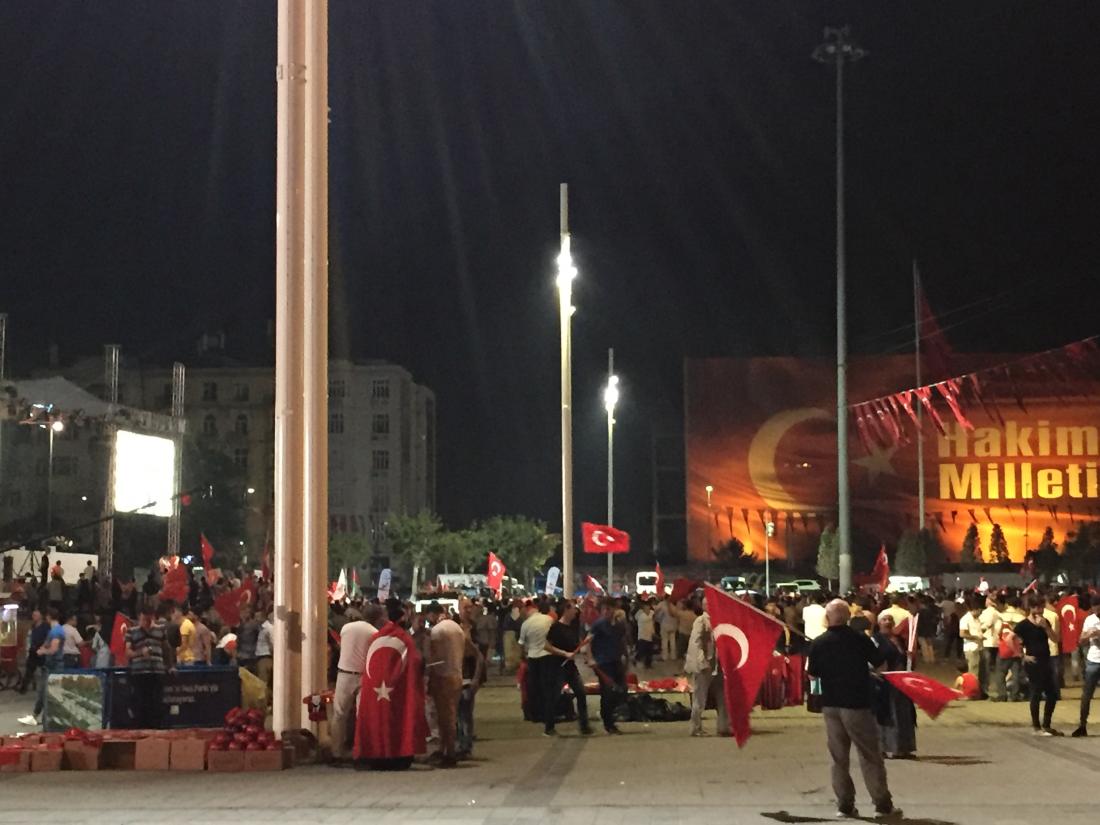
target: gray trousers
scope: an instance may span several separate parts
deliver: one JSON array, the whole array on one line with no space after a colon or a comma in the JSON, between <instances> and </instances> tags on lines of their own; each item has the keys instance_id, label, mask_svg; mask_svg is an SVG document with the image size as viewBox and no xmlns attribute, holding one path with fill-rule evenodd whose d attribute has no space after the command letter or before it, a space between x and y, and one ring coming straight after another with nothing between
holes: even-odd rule
<instances>
[{"instance_id":1,"label":"gray trousers","mask_svg":"<svg viewBox=\"0 0 1100 825\"><path fill-rule=\"evenodd\" d=\"M331 710L331 718L329 729L333 756L338 759L351 758L353 750L358 700L362 677L341 672L337 676Z\"/></svg>"},{"instance_id":2,"label":"gray trousers","mask_svg":"<svg viewBox=\"0 0 1100 825\"><path fill-rule=\"evenodd\" d=\"M708 671L692 674L693 692L691 714L691 734L702 732L702 716L708 701L708 696L713 696L717 711L717 731L719 735L730 736L730 728L724 694L723 676L720 670L716 675Z\"/></svg>"},{"instance_id":3,"label":"gray trousers","mask_svg":"<svg viewBox=\"0 0 1100 825\"><path fill-rule=\"evenodd\" d=\"M871 798L877 809L888 809L893 805L888 786L885 766L880 746L878 725L871 710L826 707L822 710L826 725L827 745L832 763L831 772L832 786L839 810L850 810L855 804L855 788L850 773L850 751L852 744L856 748L864 781Z\"/></svg>"}]
</instances>

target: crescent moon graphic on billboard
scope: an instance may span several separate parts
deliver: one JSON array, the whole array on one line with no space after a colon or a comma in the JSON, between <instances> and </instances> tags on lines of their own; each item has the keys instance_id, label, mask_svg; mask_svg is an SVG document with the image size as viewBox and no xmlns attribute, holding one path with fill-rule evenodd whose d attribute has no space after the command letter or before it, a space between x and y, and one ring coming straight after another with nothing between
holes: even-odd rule
<instances>
[{"instance_id":1,"label":"crescent moon graphic on billboard","mask_svg":"<svg viewBox=\"0 0 1100 825\"><path fill-rule=\"evenodd\" d=\"M744 665L747 660L749 653L749 642L744 632L739 628L733 625L727 623L723 623L716 626L713 630L713 634L716 640L723 636L731 638L739 645L741 652L741 657L736 669L739 669Z\"/></svg>"},{"instance_id":2,"label":"crescent moon graphic on billboard","mask_svg":"<svg viewBox=\"0 0 1100 825\"><path fill-rule=\"evenodd\" d=\"M767 420L755 434L750 444L747 460L749 476L758 494L767 506L774 509L813 510L809 505L797 503L779 482L776 467L776 452L780 441L787 432L795 426L809 420L833 420L833 415L821 408L799 408L778 413Z\"/></svg>"},{"instance_id":3,"label":"crescent moon graphic on billboard","mask_svg":"<svg viewBox=\"0 0 1100 825\"><path fill-rule=\"evenodd\" d=\"M384 648L389 648L399 652L401 659L401 669L402 673L406 669L408 652L405 643L401 640L392 636L387 636L373 640L369 648L365 661L365 671L367 676L370 677L370 665L372 657L377 650Z\"/></svg>"}]
</instances>

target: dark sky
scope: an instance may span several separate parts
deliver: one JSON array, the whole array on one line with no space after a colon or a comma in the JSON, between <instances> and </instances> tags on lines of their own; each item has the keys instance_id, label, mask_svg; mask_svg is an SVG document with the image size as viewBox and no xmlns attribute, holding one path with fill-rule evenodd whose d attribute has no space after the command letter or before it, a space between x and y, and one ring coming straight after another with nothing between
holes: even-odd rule
<instances>
[{"instance_id":1,"label":"dark sky","mask_svg":"<svg viewBox=\"0 0 1100 825\"><path fill-rule=\"evenodd\" d=\"M1057 345L1095 332L1100 51L1095 47L1100 11L1096 4L755 2L331 0L332 351L401 362L438 394L441 512L453 526L497 512L522 512L560 523L557 334L554 264L558 240L558 182L569 181L578 280L575 293L577 516L598 520L605 508L605 421L600 398L607 347L614 346L624 389L618 432L618 520L648 548L649 431L655 418L681 410L681 360L698 355L829 354L834 337L834 79L808 56L827 25L848 22L870 55L848 72L850 315L853 350L880 353L903 347L910 313L910 259L920 258L929 296L959 349L1020 351ZM274 309L275 2L34 2L0 3L0 310L10 313L11 347L24 361L54 340L70 356L117 340L128 354L154 358L188 351L203 330L225 329L239 347L259 338Z\"/></svg>"}]
</instances>

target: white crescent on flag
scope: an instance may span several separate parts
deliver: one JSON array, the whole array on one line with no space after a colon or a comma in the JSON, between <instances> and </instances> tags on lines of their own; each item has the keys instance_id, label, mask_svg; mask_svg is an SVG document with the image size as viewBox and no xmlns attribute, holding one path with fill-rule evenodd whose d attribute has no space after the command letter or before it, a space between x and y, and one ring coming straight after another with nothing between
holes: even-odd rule
<instances>
[{"instance_id":1,"label":"white crescent on flag","mask_svg":"<svg viewBox=\"0 0 1100 825\"><path fill-rule=\"evenodd\" d=\"M902 676L900 679L907 687L924 692L930 695L934 695L935 691L932 685L915 677L909 676Z\"/></svg>"},{"instance_id":2,"label":"white crescent on flag","mask_svg":"<svg viewBox=\"0 0 1100 825\"><path fill-rule=\"evenodd\" d=\"M609 538L605 532L601 530L597 530L592 532L592 543L599 547L607 547L608 545L613 543L613 540L604 540Z\"/></svg>"},{"instance_id":3,"label":"white crescent on flag","mask_svg":"<svg viewBox=\"0 0 1100 825\"><path fill-rule=\"evenodd\" d=\"M1076 629L1077 609L1073 604L1067 603L1062 606L1061 611L1062 620L1071 631Z\"/></svg>"},{"instance_id":4,"label":"white crescent on flag","mask_svg":"<svg viewBox=\"0 0 1100 825\"><path fill-rule=\"evenodd\" d=\"M372 641L365 660L365 672L366 676L370 677L370 666L372 657L376 651L385 648L390 648L400 653L401 663L401 672L403 673L407 666L407 662L408 650L406 645L402 640L392 636L383 636Z\"/></svg>"},{"instance_id":5,"label":"white crescent on flag","mask_svg":"<svg viewBox=\"0 0 1100 825\"><path fill-rule=\"evenodd\" d=\"M716 640L724 636L730 638L736 642L740 648L741 652L740 660L737 665L737 669L743 667L748 658L750 648L748 640L744 632L739 628L733 625L727 623L723 623L716 626L713 630L713 634Z\"/></svg>"},{"instance_id":6,"label":"white crescent on flag","mask_svg":"<svg viewBox=\"0 0 1100 825\"><path fill-rule=\"evenodd\" d=\"M490 577L495 578L502 575L501 564L497 561L494 560L490 566Z\"/></svg>"}]
</instances>

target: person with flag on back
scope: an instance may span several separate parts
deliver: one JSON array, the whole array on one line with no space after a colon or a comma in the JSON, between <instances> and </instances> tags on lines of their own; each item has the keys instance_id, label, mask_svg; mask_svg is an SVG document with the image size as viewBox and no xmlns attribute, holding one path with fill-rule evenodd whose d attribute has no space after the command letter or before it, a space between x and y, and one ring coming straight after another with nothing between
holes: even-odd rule
<instances>
[{"instance_id":1,"label":"person with flag on back","mask_svg":"<svg viewBox=\"0 0 1100 825\"><path fill-rule=\"evenodd\" d=\"M856 818L855 789L849 770L851 746L855 745L864 779L879 818L900 817L901 811L894 806L889 788L876 719L872 710L873 688L870 670L883 664L884 655L868 637L849 628L850 608L844 600L834 599L826 605L826 632L813 641L809 650L808 672L821 680L823 712L826 726L827 747L832 761L832 784L837 804L837 816Z\"/></svg>"}]
</instances>

